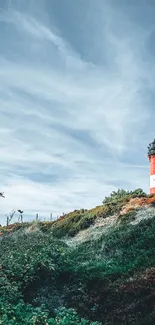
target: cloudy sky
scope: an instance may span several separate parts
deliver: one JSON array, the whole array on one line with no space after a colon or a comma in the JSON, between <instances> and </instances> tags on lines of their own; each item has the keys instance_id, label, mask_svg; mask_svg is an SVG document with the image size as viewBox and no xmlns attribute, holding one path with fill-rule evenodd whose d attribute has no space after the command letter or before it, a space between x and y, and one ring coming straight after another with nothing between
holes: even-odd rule
<instances>
[{"instance_id":1,"label":"cloudy sky","mask_svg":"<svg viewBox=\"0 0 155 325\"><path fill-rule=\"evenodd\" d=\"M6 198L0 201L0 223L5 223L5 214L13 209L24 209L25 220L31 220L38 211L41 218L47 218L51 212L55 216L80 208L90 208L101 204L104 197L117 188L132 189L142 187L145 191L149 192L149 164L147 158L147 146L155 137L155 0L13 0L0 0L0 191L4 191Z\"/></svg>"}]
</instances>

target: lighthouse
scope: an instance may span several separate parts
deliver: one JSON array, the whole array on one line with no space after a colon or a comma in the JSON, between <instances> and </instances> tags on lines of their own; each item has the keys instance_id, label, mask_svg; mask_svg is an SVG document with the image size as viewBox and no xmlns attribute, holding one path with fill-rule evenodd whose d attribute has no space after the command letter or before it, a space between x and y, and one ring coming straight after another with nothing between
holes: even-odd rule
<instances>
[{"instance_id":1,"label":"lighthouse","mask_svg":"<svg viewBox=\"0 0 155 325\"><path fill-rule=\"evenodd\" d=\"M149 144L148 149L148 156L150 163L150 194L155 194L155 139L153 142Z\"/></svg>"}]
</instances>

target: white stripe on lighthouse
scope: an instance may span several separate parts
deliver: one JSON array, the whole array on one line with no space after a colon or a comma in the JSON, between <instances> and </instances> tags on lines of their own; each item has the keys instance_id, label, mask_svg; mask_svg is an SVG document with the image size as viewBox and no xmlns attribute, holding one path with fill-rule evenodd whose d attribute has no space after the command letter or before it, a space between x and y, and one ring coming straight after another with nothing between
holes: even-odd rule
<instances>
[{"instance_id":1,"label":"white stripe on lighthouse","mask_svg":"<svg viewBox=\"0 0 155 325\"><path fill-rule=\"evenodd\" d=\"M150 175L150 188L155 188L155 175Z\"/></svg>"}]
</instances>

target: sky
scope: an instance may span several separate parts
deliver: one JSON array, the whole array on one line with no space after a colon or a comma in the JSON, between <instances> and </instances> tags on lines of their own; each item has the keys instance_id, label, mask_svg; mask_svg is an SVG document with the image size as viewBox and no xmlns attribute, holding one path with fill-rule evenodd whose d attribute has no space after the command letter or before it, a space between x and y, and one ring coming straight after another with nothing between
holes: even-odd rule
<instances>
[{"instance_id":1,"label":"sky","mask_svg":"<svg viewBox=\"0 0 155 325\"><path fill-rule=\"evenodd\" d=\"M0 0L0 191L5 192L5 199L1 198L0 207L0 223L4 224L6 220L6 214L13 210L24 209L24 221L32 220L38 212L40 218L48 219L51 213L55 217L73 210L83 208L89 209L101 204L105 196L120 188L130 190L140 187L149 193L149 163L147 157L147 146L155 137L155 0L13 0ZM19 217L16 213L14 221Z\"/></svg>"}]
</instances>

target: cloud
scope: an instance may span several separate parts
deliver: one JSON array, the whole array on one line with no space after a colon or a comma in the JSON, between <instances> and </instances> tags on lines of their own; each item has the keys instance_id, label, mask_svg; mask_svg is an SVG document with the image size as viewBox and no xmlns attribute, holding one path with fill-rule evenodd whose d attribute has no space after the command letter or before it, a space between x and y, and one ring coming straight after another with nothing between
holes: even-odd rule
<instances>
[{"instance_id":1,"label":"cloud","mask_svg":"<svg viewBox=\"0 0 155 325\"><path fill-rule=\"evenodd\" d=\"M119 9L112 0L109 6L105 0L103 7L101 1L88 1L89 5L83 22L77 21L76 12L82 12L82 5L81 1L73 8L68 1L68 30L63 28L53 1L43 6L42 11L37 11L42 1L34 1L32 6L26 7L26 0L20 7L14 2L11 7L0 12L1 37L0 54L0 141L1 149L0 170L1 190L5 191L6 199L1 202L0 222L4 222L4 214L9 210L21 208L25 210L25 218L29 218L37 212L46 217L52 212L56 215L82 207L89 208L101 203L105 195L118 188L124 187L130 189L141 187L148 191L149 174L145 148L153 133L153 123L149 126L154 115L152 109L153 103L147 108L149 99L148 90L152 89L154 72L153 68L148 78L144 47L152 32L152 23L146 33L142 24L136 24L132 19L132 10L128 18L126 5ZM80 33L80 24L83 24L84 35L81 39L81 43L76 44L76 31ZM55 19L51 23L51 18L55 13ZM148 81L146 90L144 86L145 81ZM102 62L100 54L105 58ZM72 14L72 22L69 18Z\"/></svg>"}]
</instances>

